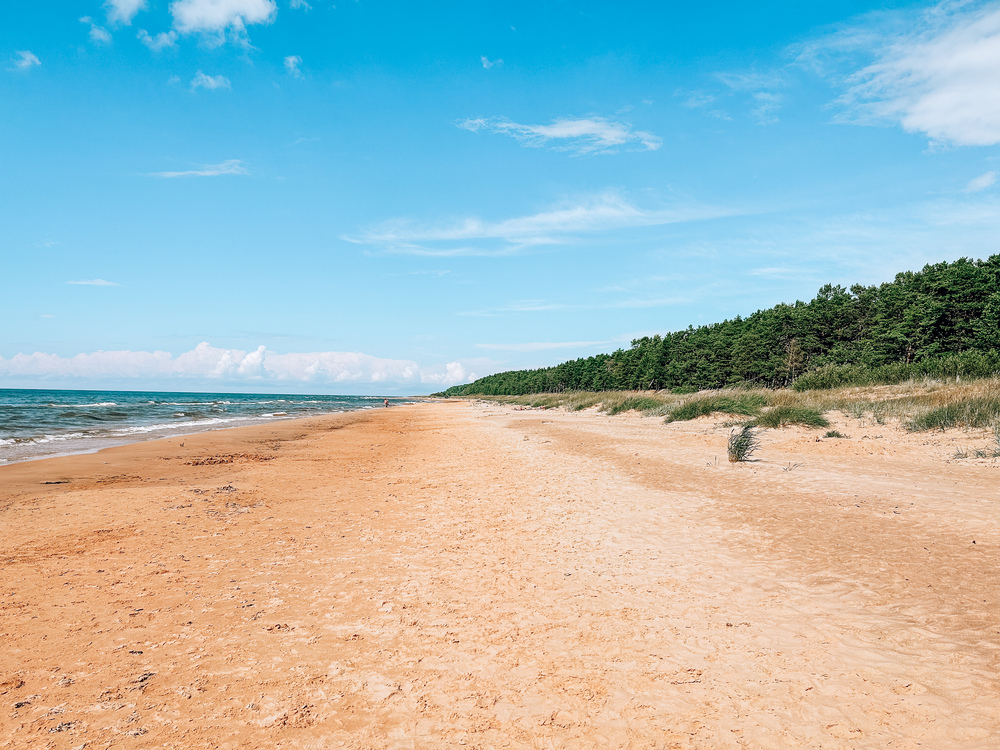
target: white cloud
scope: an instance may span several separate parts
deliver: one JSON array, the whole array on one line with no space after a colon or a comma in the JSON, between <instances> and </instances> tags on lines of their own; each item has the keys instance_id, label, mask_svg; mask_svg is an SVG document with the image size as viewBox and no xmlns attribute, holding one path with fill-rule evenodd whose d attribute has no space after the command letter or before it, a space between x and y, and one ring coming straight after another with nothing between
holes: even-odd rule
<instances>
[{"instance_id":1,"label":"white cloud","mask_svg":"<svg viewBox=\"0 0 1000 750\"><path fill-rule=\"evenodd\" d=\"M90 16L80 17L79 22L90 25L90 30L89 35L92 41L96 43L107 44L111 44L112 40L111 34L105 29L96 24Z\"/></svg>"},{"instance_id":2,"label":"white cloud","mask_svg":"<svg viewBox=\"0 0 1000 750\"><path fill-rule=\"evenodd\" d=\"M663 143L656 135L643 131L633 131L630 124L597 117L592 118L560 119L549 125L535 125L515 123L504 118L480 118L468 119L457 123L458 127L474 132L485 131L511 136L526 146L533 147L551 146L555 150L568 151L578 154L607 153L616 151L619 147L629 145L640 146L645 150L658 150Z\"/></svg>"},{"instance_id":3,"label":"white cloud","mask_svg":"<svg viewBox=\"0 0 1000 750\"><path fill-rule=\"evenodd\" d=\"M441 369L425 371L421 373L420 382L423 383L442 386L450 386L462 383L474 381L479 377L476 373L468 371L462 363L458 362L448 362L441 371Z\"/></svg>"},{"instance_id":4,"label":"white cloud","mask_svg":"<svg viewBox=\"0 0 1000 750\"><path fill-rule=\"evenodd\" d=\"M162 32L155 35L151 35L144 29L140 29L136 37L152 51L158 52L164 49L176 46L177 36L176 31Z\"/></svg>"},{"instance_id":5,"label":"white cloud","mask_svg":"<svg viewBox=\"0 0 1000 750\"><path fill-rule=\"evenodd\" d=\"M105 0L104 4L106 9L109 22L130 25L135 15L141 10L145 9L148 6L146 0Z\"/></svg>"},{"instance_id":6,"label":"white cloud","mask_svg":"<svg viewBox=\"0 0 1000 750\"><path fill-rule=\"evenodd\" d=\"M477 377L460 362L452 362L437 368L421 368L415 361L380 358L358 352L308 352L279 354L260 346L252 351L217 348L204 341L193 349L177 356L161 351L101 351L66 357L46 353L18 354L8 359L0 357L0 377L34 377L46 379L202 379L235 382L273 383L288 382L322 384L381 383L453 385Z\"/></svg>"},{"instance_id":7,"label":"white cloud","mask_svg":"<svg viewBox=\"0 0 1000 750\"><path fill-rule=\"evenodd\" d=\"M31 52L26 50L22 51L20 50L15 52L15 56L13 59L14 64L17 69L26 70L42 64L38 57Z\"/></svg>"},{"instance_id":8,"label":"white cloud","mask_svg":"<svg viewBox=\"0 0 1000 750\"><path fill-rule=\"evenodd\" d=\"M578 341L574 342L536 342L505 344L475 344L478 348L490 350L525 352L529 352L544 351L556 349L573 349L603 345L611 343L607 341Z\"/></svg>"},{"instance_id":9,"label":"white cloud","mask_svg":"<svg viewBox=\"0 0 1000 750\"><path fill-rule=\"evenodd\" d=\"M242 160L232 159L213 165L203 165L201 169L181 171L173 171L150 173L149 176L164 178L209 177L232 175L246 176L251 174Z\"/></svg>"},{"instance_id":10,"label":"white cloud","mask_svg":"<svg viewBox=\"0 0 1000 750\"><path fill-rule=\"evenodd\" d=\"M290 0L289 7L293 9L302 9L307 11L312 9L312 6L305 0Z\"/></svg>"},{"instance_id":11,"label":"white cloud","mask_svg":"<svg viewBox=\"0 0 1000 750\"><path fill-rule=\"evenodd\" d=\"M384 251L420 255L436 255L440 256L508 254L530 246L563 244L571 242L579 235L636 227L662 225L733 215L735 210L695 205L686 205L670 208L643 208L635 205L617 191L606 192L575 202L565 202L549 210L530 215L492 222L471 218L430 226L421 226L405 220L393 220L354 237L344 237L347 241L374 246Z\"/></svg>"},{"instance_id":12,"label":"white cloud","mask_svg":"<svg viewBox=\"0 0 1000 750\"><path fill-rule=\"evenodd\" d=\"M170 7L176 28L183 33L192 33L199 32L224 34L228 29L241 36L247 25L258 24L267 24L273 21L278 9L272 0L175 0Z\"/></svg>"},{"instance_id":13,"label":"white cloud","mask_svg":"<svg viewBox=\"0 0 1000 750\"><path fill-rule=\"evenodd\" d=\"M190 86L192 91L198 88L204 88L210 90L214 90L222 88L231 89L231 83L228 78L223 75L209 76L199 70L191 81Z\"/></svg>"},{"instance_id":14,"label":"white cloud","mask_svg":"<svg viewBox=\"0 0 1000 750\"><path fill-rule=\"evenodd\" d=\"M839 52L860 47L873 54L876 60L846 79L847 91L840 101L848 107L842 119L862 124L899 124L905 131L927 135L932 141L957 145L994 145L1000 142L1000 9L995 2L943 2L885 31L877 29L847 29L827 41L825 50L823 39L808 49L806 56L819 60L816 50Z\"/></svg>"},{"instance_id":15,"label":"white cloud","mask_svg":"<svg viewBox=\"0 0 1000 750\"><path fill-rule=\"evenodd\" d=\"M94 279L92 280L88 280L68 281L67 284L79 285L102 286L119 286L119 283L108 281L101 279Z\"/></svg>"},{"instance_id":16,"label":"white cloud","mask_svg":"<svg viewBox=\"0 0 1000 750\"><path fill-rule=\"evenodd\" d=\"M284 58L284 67L287 73L297 78L301 77L301 72L300 67L303 59L297 55L291 55Z\"/></svg>"},{"instance_id":17,"label":"white cloud","mask_svg":"<svg viewBox=\"0 0 1000 750\"><path fill-rule=\"evenodd\" d=\"M996 183L996 179L997 175L995 171L989 171L971 180L966 187L966 192L974 192L986 189L992 186Z\"/></svg>"},{"instance_id":18,"label":"white cloud","mask_svg":"<svg viewBox=\"0 0 1000 750\"><path fill-rule=\"evenodd\" d=\"M484 69L488 70L495 66L503 66L503 59L498 59L491 61L485 56L481 56L482 65Z\"/></svg>"}]
</instances>

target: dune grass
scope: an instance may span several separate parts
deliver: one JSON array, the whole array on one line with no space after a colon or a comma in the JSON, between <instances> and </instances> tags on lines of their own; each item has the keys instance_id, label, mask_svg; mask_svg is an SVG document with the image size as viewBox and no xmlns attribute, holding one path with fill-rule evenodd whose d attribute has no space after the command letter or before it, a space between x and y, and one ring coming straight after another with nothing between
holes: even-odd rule
<instances>
[{"instance_id":1,"label":"dune grass","mask_svg":"<svg viewBox=\"0 0 1000 750\"><path fill-rule=\"evenodd\" d=\"M758 426L776 428L792 424L818 428L829 426L829 422L818 409L802 406L782 405L773 407L760 414L755 421Z\"/></svg>"},{"instance_id":2,"label":"dune grass","mask_svg":"<svg viewBox=\"0 0 1000 750\"><path fill-rule=\"evenodd\" d=\"M610 415L635 410L647 417L664 417L666 422L681 421L717 414L744 418L737 426L752 422L762 427L776 427L793 424L825 428L828 413L837 412L868 426L896 425L911 431L942 429L990 429L1000 425L1000 377L957 382L923 378L892 385L858 386L805 391L732 388L688 394L649 391L567 392L520 396L485 397L488 401L524 405L543 409L560 408L575 411L596 407Z\"/></svg>"},{"instance_id":3,"label":"dune grass","mask_svg":"<svg viewBox=\"0 0 1000 750\"><path fill-rule=\"evenodd\" d=\"M767 403L767 397L761 393L753 392L734 392L722 392L701 396L684 401L667 413L667 421L685 421L716 413L749 416L756 416Z\"/></svg>"},{"instance_id":4,"label":"dune grass","mask_svg":"<svg viewBox=\"0 0 1000 750\"><path fill-rule=\"evenodd\" d=\"M755 450L760 446L760 442L756 434L752 425L745 425L741 428L735 428L731 430L727 444L728 460L733 463L740 462L744 462L750 459Z\"/></svg>"},{"instance_id":5,"label":"dune grass","mask_svg":"<svg viewBox=\"0 0 1000 750\"><path fill-rule=\"evenodd\" d=\"M905 425L912 431L943 430L954 427L971 428L989 428L1000 424L1000 394L968 398L946 404L917 415Z\"/></svg>"}]
</instances>

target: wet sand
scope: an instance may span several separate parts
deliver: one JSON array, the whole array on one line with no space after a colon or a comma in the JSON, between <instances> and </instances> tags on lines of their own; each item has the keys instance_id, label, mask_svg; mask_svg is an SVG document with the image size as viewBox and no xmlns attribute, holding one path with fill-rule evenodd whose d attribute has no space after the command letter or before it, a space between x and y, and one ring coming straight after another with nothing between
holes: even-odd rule
<instances>
[{"instance_id":1,"label":"wet sand","mask_svg":"<svg viewBox=\"0 0 1000 750\"><path fill-rule=\"evenodd\" d=\"M0 748L793 748L996 748L1000 742L1000 460L952 461L956 446L986 441L963 433L908 435L892 427L842 419L835 425L851 439L816 439L822 432L793 428L765 432L757 463L730 466L725 459L726 428L710 419L664 426L660 420L451 402L332 416L203 434L0 468Z\"/></svg>"}]
</instances>

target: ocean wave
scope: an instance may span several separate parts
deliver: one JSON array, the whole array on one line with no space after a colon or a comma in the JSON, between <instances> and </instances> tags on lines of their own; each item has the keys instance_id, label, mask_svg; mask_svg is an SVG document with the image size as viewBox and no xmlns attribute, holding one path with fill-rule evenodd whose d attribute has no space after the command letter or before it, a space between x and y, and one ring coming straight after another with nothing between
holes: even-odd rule
<instances>
[{"instance_id":1,"label":"ocean wave","mask_svg":"<svg viewBox=\"0 0 1000 750\"><path fill-rule=\"evenodd\" d=\"M105 402L80 404L74 403L58 403L50 402L45 406L56 408L85 408L108 407L118 406L118 402Z\"/></svg>"}]
</instances>

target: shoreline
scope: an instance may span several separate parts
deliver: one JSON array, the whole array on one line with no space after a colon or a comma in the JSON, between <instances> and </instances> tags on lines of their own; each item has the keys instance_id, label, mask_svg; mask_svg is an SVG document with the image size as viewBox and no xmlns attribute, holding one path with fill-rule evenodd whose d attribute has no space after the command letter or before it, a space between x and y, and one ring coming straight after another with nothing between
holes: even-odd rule
<instances>
[{"instance_id":1,"label":"shoreline","mask_svg":"<svg viewBox=\"0 0 1000 750\"><path fill-rule=\"evenodd\" d=\"M0 747L159 746L272 747L622 747L658 743L666 747L990 748L1000 728L996 553L1000 544L996 464L948 462L953 436L906 435L885 425L850 430L855 439L822 441L804 427L767 431L757 464L725 464L725 428L710 419L667 425L641 417L524 410L496 404L459 401L416 404L411 409L365 410L221 430L0 467L3 584L0 630L12 647L0 655Z\"/></svg>"},{"instance_id":2,"label":"shoreline","mask_svg":"<svg viewBox=\"0 0 1000 750\"><path fill-rule=\"evenodd\" d=\"M105 448L196 434L203 432L238 428L326 414L381 408L384 397L269 394L197 393L146 391L70 391L1 389L6 396L2 405L4 429L0 431L0 466L31 460L92 453ZM409 397L392 397L395 406L415 402Z\"/></svg>"}]
</instances>

